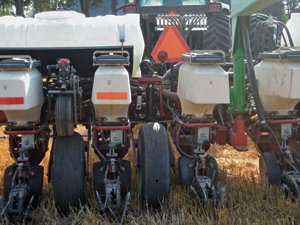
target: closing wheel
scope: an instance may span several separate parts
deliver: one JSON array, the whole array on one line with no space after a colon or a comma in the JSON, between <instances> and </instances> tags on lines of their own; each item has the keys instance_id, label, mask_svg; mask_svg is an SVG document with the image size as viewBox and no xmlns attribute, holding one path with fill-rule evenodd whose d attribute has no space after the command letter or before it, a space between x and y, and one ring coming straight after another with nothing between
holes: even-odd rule
<instances>
[{"instance_id":1,"label":"closing wheel","mask_svg":"<svg viewBox=\"0 0 300 225\"><path fill-rule=\"evenodd\" d=\"M29 195L29 201L31 198L31 196L35 197L33 199L32 205L35 209L37 207L41 194L42 196L43 185L43 181L44 169L42 166L38 165L36 166L32 166L30 169L30 173L31 175L29 181L29 188L30 186Z\"/></svg>"},{"instance_id":2,"label":"closing wheel","mask_svg":"<svg viewBox=\"0 0 300 225\"><path fill-rule=\"evenodd\" d=\"M218 171L218 165L216 159L211 156L207 155L209 156L206 156L206 164L207 172L207 176L211 179L212 183L214 183L218 180L218 176L219 172Z\"/></svg>"},{"instance_id":3,"label":"closing wheel","mask_svg":"<svg viewBox=\"0 0 300 225\"><path fill-rule=\"evenodd\" d=\"M279 164L277 162L276 156L274 153L268 152L264 152L260 155L259 164L260 176L262 181L265 182L267 182L272 185L280 185L281 183L281 172Z\"/></svg>"},{"instance_id":4,"label":"closing wheel","mask_svg":"<svg viewBox=\"0 0 300 225\"><path fill-rule=\"evenodd\" d=\"M32 166L29 170L30 174L30 178L28 184L30 189L27 198L27 203L28 203L33 195L33 198L32 207L36 208L38 204L41 194L42 196L43 183L43 179L44 169L42 166L38 165L36 166ZM4 174L4 195L6 200L8 200L11 189L13 178L14 175L16 170L16 166L14 165L10 165L12 166L7 167Z\"/></svg>"},{"instance_id":5,"label":"closing wheel","mask_svg":"<svg viewBox=\"0 0 300 225\"><path fill-rule=\"evenodd\" d=\"M299 171L300 171L300 160L299 153L297 153L293 151L292 154L293 159L294 163L294 164Z\"/></svg>"},{"instance_id":6,"label":"closing wheel","mask_svg":"<svg viewBox=\"0 0 300 225\"><path fill-rule=\"evenodd\" d=\"M188 166L192 163L192 160L194 159L189 158L186 156L181 156L178 158L178 162L179 182L180 184L185 187L189 187L192 183L194 176L194 169Z\"/></svg>"},{"instance_id":7,"label":"closing wheel","mask_svg":"<svg viewBox=\"0 0 300 225\"><path fill-rule=\"evenodd\" d=\"M85 158L85 153L84 142L82 136L76 132L72 136L66 137L57 137L54 142L53 151L53 163L51 167L51 173L54 192L54 197L57 205L63 213L69 213L69 207L78 207L86 201L85 195L86 187Z\"/></svg>"},{"instance_id":8,"label":"closing wheel","mask_svg":"<svg viewBox=\"0 0 300 225\"><path fill-rule=\"evenodd\" d=\"M55 115L56 131L58 136L71 136L74 132L75 123L74 122L74 114L73 109L74 111L73 102L73 96L71 95L59 95L56 97L55 108Z\"/></svg>"},{"instance_id":9,"label":"closing wheel","mask_svg":"<svg viewBox=\"0 0 300 225\"><path fill-rule=\"evenodd\" d=\"M121 189L121 195L123 200L125 199L128 192L131 192L131 165L129 161L127 160L122 160L121 163L121 165L124 169L120 175Z\"/></svg>"},{"instance_id":10,"label":"closing wheel","mask_svg":"<svg viewBox=\"0 0 300 225\"><path fill-rule=\"evenodd\" d=\"M292 193L293 196L297 198L300 196L300 178L299 174L285 174L285 176L283 178L283 183L289 188L286 190L286 194L287 196L289 192Z\"/></svg>"},{"instance_id":11,"label":"closing wheel","mask_svg":"<svg viewBox=\"0 0 300 225\"><path fill-rule=\"evenodd\" d=\"M143 125L139 133L138 151L139 163L139 167L138 173L139 177L138 184L138 189L141 200L147 203L150 207L158 208L163 199L168 197L170 190L171 177L170 176L170 158L169 145L167 133L165 127L158 123L148 123Z\"/></svg>"},{"instance_id":12,"label":"closing wheel","mask_svg":"<svg viewBox=\"0 0 300 225\"><path fill-rule=\"evenodd\" d=\"M30 165L39 165L44 158L45 156L45 149L43 149L42 144L38 143L37 145L36 143L36 147L29 150L29 159Z\"/></svg>"},{"instance_id":13,"label":"closing wheel","mask_svg":"<svg viewBox=\"0 0 300 225\"><path fill-rule=\"evenodd\" d=\"M105 194L106 196L105 189L105 185L104 181L105 177L105 171L104 169L106 165L106 162L98 161L100 162L95 162L93 165L93 186L95 194L97 190L98 193L100 197L103 202L105 199Z\"/></svg>"},{"instance_id":14,"label":"closing wheel","mask_svg":"<svg viewBox=\"0 0 300 225\"><path fill-rule=\"evenodd\" d=\"M95 162L93 165L93 184L95 194L96 192L97 191L103 202L105 199L105 194L106 196L105 187L105 181L104 183L105 175L105 171L104 169L106 165L106 162ZM121 195L123 200L125 199L127 192L131 192L131 165L129 161L127 160L122 160L120 165L124 168L124 172L123 170L120 175L121 191Z\"/></svg>"},{"instance_id":15,"label":"closing wheel","mask_svg":"<svg viewBox=\"0 0 300 225\"><path fill-rule=\"evenodd\" d=\"M13 165L10 166L5 169L3 182L4 188L4 196L6 201L8 200L10 191L11 191L11 187L14 174L15 170L15 166Z\"/></svg>"}]
</instances>

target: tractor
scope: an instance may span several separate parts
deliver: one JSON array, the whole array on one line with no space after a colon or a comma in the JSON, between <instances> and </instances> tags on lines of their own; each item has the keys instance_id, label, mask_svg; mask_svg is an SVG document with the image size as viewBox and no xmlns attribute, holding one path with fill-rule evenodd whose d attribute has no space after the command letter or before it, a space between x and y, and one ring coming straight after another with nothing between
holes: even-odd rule
<instances>
[{"instance_id":1,"label":"tractor","mask_svg":"<svg viewBox=\"0 0 300 225\"><path fill-rule=\"evenodd\" d=\"M230 14L230 8L227 1L222 2L206 0L158 0L132 0L127 2L124 7L124 13L136 13L140 14L142 31L145 41L145 56L149 58L150 54L156 43L164 27L171 26L176 26L189 46L191 50L201 50L205 49L214 50L223 50L225 53L227 61L230 57L231 39L231 28L229 16Z\"/></svg>"}]
</instances>

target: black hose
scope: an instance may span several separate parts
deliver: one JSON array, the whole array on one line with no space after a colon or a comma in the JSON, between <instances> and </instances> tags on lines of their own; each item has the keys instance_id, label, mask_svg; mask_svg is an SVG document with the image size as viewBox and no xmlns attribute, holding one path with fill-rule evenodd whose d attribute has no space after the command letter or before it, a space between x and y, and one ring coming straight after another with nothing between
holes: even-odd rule
<instances>
[{"instance_id":1,"label":"black hose","mask_svg":"<svg viewBox=\"0 0 300 225\"><path fill-rule=\"evenodd\" d=\"M165 89L163 89L162 92L163 97L167 97L166 98L171 100L172 101L177 102L175 101L180 101L179 97L176 93L169 91Z\"/></svg>"},{"instance_id":2,"label":"black hose","mask_svg":"<svg viewBox=\"0 0 300 225\"><path fill-rule=\"evenodd\" d=\"M175 139L176 141L176 146L179 152L183 155L189 158L193 159L195 157L191 155L190 155L184 151L181 147L179 143L180 141L180 137L181 127L179 127L176 133Z\"/></svg>"},{"instance_id":3,"label":"black hose","mask_svg":"<svg viewBox=\"0 0 300 225\"><path fill-rule=\"evenodd\" d=\"M290 46L290 47L294 47L294 44L289 30L285 24L279 21L278 22L285 30L289 40ZM286 37L282 34L284 38Z\"/></svg>"},{"instance_id":4,"label":"black hose","mask_svg":"<svg viewBox=\"0 0 300 225\"><path fill-rule=\"evenodd\" d=\"M264 124L265 122L265 117L262 103L259 94L258 90L256 77L254 69L253 61L251 51L249 37L248 26L249 22L248 21L249 17L240 17L241 24L240 22L240 24L244 46L245 54L246 54L247 66L248 71L247 75L250 82L254 100L256 105L257 111L258 116L260 123Z\"/></svg>"},{"instance_id":5,"label":"black hose","mask_svg":"<svg viewBox=\"0 0 300 225\"><path fill-rule=\"evenodd\" d=\"M177 91L175 90L177 85L178 79L179 69L182 64L183 63L178 63L174 65L172 64L170 69L168 70L167 71L162 78L165 82L166 80L170 81L170 90L173 91Z\"/></svg>"},{"instance_id":6,"label":"black hose","mask_svg":"<svg viewBox=\"0 0 300 225\"><path fill-rule=\"evenodd\" d=\"M294 44L289 31L285 24L279 21L273 20L267 19L269 20L258 22L255 28L255 45L253 57L256 59L260 53L266 50L269 51L273 50L276 48L280 48L280 40L282 36L284 43L286 47L291 46L289 47L294 47ZM273 38L271 42L270 40L270 31L269 27L276 28L276 36L275 43ZM288 39L288 44L287 42Z\"/></svg>"},{"instance_id":7,"label":"black hose","mask_svg":"<svg viewBox=\"0 0 300 225\"><path fill-rule=\"evenodd\" d=\"M182 64L181 62L174 65L174 74L177 78L178 77L179 69ZM170 68L164 75L163 78L163 80L171 80L171 75L172 77L171 70Z\"/></svg>"}]
</instances>

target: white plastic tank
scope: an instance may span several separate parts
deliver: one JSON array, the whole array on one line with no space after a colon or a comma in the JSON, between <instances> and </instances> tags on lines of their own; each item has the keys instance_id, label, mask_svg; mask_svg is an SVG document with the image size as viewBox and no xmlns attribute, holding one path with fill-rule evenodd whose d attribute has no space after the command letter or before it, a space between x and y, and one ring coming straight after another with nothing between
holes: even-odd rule
<instances>
[{"instance_id":1,"label":"white plastic tank","mask_svg":"<svg viewBox=\"0 0 300 225\"><path fill-rule=\"evenodd\" d=\"M202 54L198 54L192 53L183 58L185 61L179 69L178 85L177 92L178 96L179 96L182 108L182 114L187 115L194 115L197 117L201 117L206 114L212 114L214 107L218 104L229 104L230 101L229 96L229 85L228 74L220 65L224 60L217 55L208 53Z\"/></svg>"},{"instance_id":2,"label":"white plastic tank","mask_svg":"<svg viewBox=\"0 0 300 225\"><path fill-rule=\"evenodd\" d=\"M300 50L300 30L298 26L299 26L300 22L300 13L293 13L292 12L291 17L286 24L286 25L289 30L294 43L295 48L299 50Z\"/></svg>"},{"instance_id":3,"label":"white plastic tank","mask_svg":"<svg viewBox=\"0 0 300 225\"><path fill-rule=\"evenodd\" d=\"M40 72L33 66L29 68L27 67L16 67L15 68L16 64L9 66L10 61L8 61L8 66L4 65L5 61L0 63L0 110L3 110L6 115L8 122L14 122L16 126L24 126L28 125L28 122L33 122L37 123L40 121L41 111L42 106L44 102L43 90L42 81L42 76Z\"/></svg>"},{"instance_id":4,"label":"white plastic tank","mask_svg":"<svg viewBox=\"0 0 300 225\"><path fill-rule=\"evenodd\" d=\"M103 62L99 62L95 64L99 65L95 73L93 86L92 97L92 101L96 115L96 118L105 118L105 122L119 122L121 118L128 118L128 109L131 102L131 92L129 76L128 72L123 65L124 61L120 62L120 61ZM120 59L117 55L117 60L122 60L122 58Z\"/></svg>"},{"instance_id":5,"label":"white plastic tank","mask_svg":"<svg viewBox=\"0 0 300 225\"><path fill-rule=\"evenodd\" d=\"M132 58L133 62L132 76L140 76L139 65L143 56L144 46L144 42L140 25L140 19L139 14L131 14L119 16L109 15L105 16L89 17L79 13L70 11L57 11L53 12L45 12L37 14L34 18L27 18L7 16L0 17L0 49L29 49L33 50L38 49L45 49L45 53L49 49L82 49L93 48L97 49L106 48L121 48L122 44L120 41L120 27L124 26L124 46L131 46L133 50ZM57 56L58 58L67 56ZM0 55L2 54L0 50Z\"/></svg>"},{"instance_id":6,"label":"white plastic tank","mask_svg":"<svg viewBox=\"0 0 300 225\"><path fill-rule=\"evenodd\" d=\"M289 111L293 111L295 106L300 100L300 90L299 86L300 82L300 51L275 51L277 52L265 53L260 54L262 61L254 67L258 84L258 89L261 100L265 111L276 112L280 115L288 115Z\"/></svg>"}]
</instances>

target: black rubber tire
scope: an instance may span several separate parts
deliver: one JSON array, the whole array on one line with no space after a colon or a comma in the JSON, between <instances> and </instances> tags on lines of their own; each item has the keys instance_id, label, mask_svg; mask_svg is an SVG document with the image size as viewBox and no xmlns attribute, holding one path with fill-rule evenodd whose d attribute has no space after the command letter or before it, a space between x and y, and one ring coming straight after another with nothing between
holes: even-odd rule
<instances>
[{"instance_id":1,"label":"black rubber tire","mask_svg":"<svg viewBox=\"0 0 300 225\"><path fill-rule=\"evenodd\" d=\"M29 150L29 159L30 165L37 165L35 166L39 165L44 158L45 156L45 151L46 150L42 149L42 145L40 144L36 144L35 149L33 149Z\"/></svg>"},{"instance_id":2,"label":"black rubber tire","mask_svg":"<svg viewBox=\"0 0 300 225\"><path fill-rule=\"evenodd\" d=\"M253 58L255 59L257 57L256 46L256 37L255 39L256 27L259 22L261 22L266 21L268 18L268 16L264 14L256 13L258 14L254 14L250 17L249 26L249 38L252 55Z\"/></svg>"},{"instance_id":3,"label":"black rubber tire","mask_svg":"<svg viewBox=\"0 0 300 225\"><path fill-rule=\"evenodd\" d=\"M187 188L188 187L193 184L192 183L194 176L194 169L189 167L189 166L192 162L193 159L189 158L186 156L180 156L178 159L178 172L179 184L183 185L182 186Z\"/></svg>"},{"instance_id":4,"label":"black rubber tire","mask_svg":"<svg viewBox=\"0 0 300 225\"><path fill-rule=\"evenodd\" d=\"M231 47L231 28L230 19L227 15L220 13L217 14L215 13L208 15L207 20L208 30L204 32L203 41L203 48L209 50L223 50L225 54L227 59L229 59L230 55L229 51Z\"/></svg>"},{"instance_id":5,"label":"black rubber tire","mask_svg":"<svg viewBox=\"0 0 300 225\"><path fill-rule=\"evenodd\" d=\"M292 197L298 198L300 195L300 190L299 185L297 181L293 179L292 178L293 175L285 175L283 178L283 183L287 185L288 186L288 190L286 190L286 196L290 195L288 194L290 193L294 196Z\"/></svg>"},{"instance_id":6,"label":"black rubber tire","mask_svg":"<svg viewBox=\"0 0 300 225\"><path fill-rule=\"evenodd\" d=\"M294 160L294 164L299 171L300 171L300 159L299 155L295 152L292 152L293 160Z\"/></svg>"},{"instance_id":7,"label":"black rubber tire","mask_svg":"<svg viewBox=\"0 0 300 225\"><path fill-rule=\"evenodd\" d=\"M104 181L105 177L105 170L101 171L100 169L105 168L106 164L106 162L100 161L99 162L95 162L93 165L93 186L95 195L97 198L96 194L96 190L97 191L102 201L106 200L105 199L105 194L106 196L105 189L105 185Z\"/></svg>"},{"instance_id":8,"label":"black rubber tire","mask_svg":"<svg viewBox=\"0 0 300 225\"><path fill-rule=\"evenodd\" d=\"M81 135L76 132L72 136L64 137L56 137L53 148L53 163L51 167L51 175L54 193L54 197L57 205L63 213L69 213L69 207L78 207L83 204L85 204L86 198L86 182L85 159L85 146L84 141Z\"/></svg>"},{"instance_id":9,"label":"black rubber tire","mask_svg":"<svg viewBox=\"0 0 300 225\"><path fill-rule=\"evenodd\" d=\"M269 184L274 185L280 185L281 183L281 170L279 165L277 162L276 156L274 153L268 152L264 152L260 155L259 164L259 168L260 174L262 181L268 181Z\"/></svg>"},{"instance_id":10,"label":"black rubber tire","mask_svg":"<svg viewBox=\"0 0 300 225\"><path fill-rule=\"evenodd\" d=\"M147 203L151 207L155 208L159 208L162 201L169 196L171 180L170 173L171 173L170 160L169 143L167 134L166 130L164 126L158 123L148 123L143 125L139 132L138 153L139 163L139 167L140 167L138 171L139 175L138 186L139 195L142 201Z\"/></svg>"},{"instance_id":11,"label":"black rubber tire","mask_svg":"<svg viewBox=\"0 0 300 225\"><path fill-rule=\"evenodd\" d=\"M42 195L43 187L44 169L42 166L38 165L34 166L33 165L30 169L31 175L29 181L29 188L30 186L29 195L29 201L32 195L34 198L32 204L33 207L36 208Z\"/></svg>"},{"instance_id":12,"label":"black rubber tire","mask_svg":"<svg viewBox=\"0 0 300 225\"><path fill-rule=\"evenodd\" d=\"M4 196L6 201L8 200L10 191L11 191L11 187L14 174L15 170L15 166L13 165L10 166L5 169L3 182L4 190Z\"/></svg>"},{"instance_id":13,"label":"black rubber tire","mask_svg":"<svg viewBox=\"0 0 300 225\"><path fill-rule=\"evenodd\" d=\"M211 177L212 183L214 183L218 181L219 172L218 169L218 165L216 159L214 157L207 155L206 158L207 175L210 179Z\"/></svg>"},{"instance_id":14,"label":"black rubber tire","mask_svg":"<svg viewBox=\"0 0 300 225\"><path fill-rule=\"evenodd\" d=\"M120 174L121 190L121 195L124 201L128 192L131 192L131 165L129 161L127 160L123 160L121 161L121 165L125 170Z\"/></svg>"},{"instance_id":15,"label":"black rubber tire","mask_svg":"<svg viewBox=\"0 0 300 225\"><path fill-rule=\"evenodd\" d=\"M187 187L191 185L194 177L194 169L189 167L189 166L192 162L192 159L185 156L182 156L178 158L179 181L179 183L185 187ZM214 184L218 179L218 165L216 159L210 156L206 156L206 165L207 169L206 174L212 181Z\"/></svg>"},{"instance_id":16,"label":"black rubber tire","mask_svg":"<svg viewBox=\"0 0 300 225\"><path fill-rule=\"evenodd\" d=\"M74 114L73 109L74 111L73 102L73 96L71 95L59 95L56 97L55 108L55 120L57 136L69 136L73 135L74 131L75 124L74 121Z\"/></svg>"}]
</instances>

